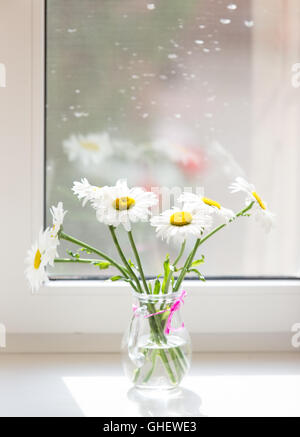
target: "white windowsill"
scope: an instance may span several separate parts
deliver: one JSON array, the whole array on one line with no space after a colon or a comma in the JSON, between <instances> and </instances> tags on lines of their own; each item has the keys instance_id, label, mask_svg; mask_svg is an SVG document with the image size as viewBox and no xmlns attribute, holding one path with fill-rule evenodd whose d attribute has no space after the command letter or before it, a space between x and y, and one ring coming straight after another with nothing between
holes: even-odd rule
<instances>
[{"instance_id":1,"label":"white windowsill","mask_svg":"<svg viewBox=\"0 0 300 437\"><path fill-rule=\"evenodd\" d=\"M300 279L294 279L284 280L286 279L271 280L266 279L240 280L231 279L225 280L208 280L204 283L199 281L184 281L182 287L194 296L195 294L206 295L249 295L263 295L267 294L276 295L300 295ZM107 294L112 295L123 295L125 291L131 292L130 286L124 282L112 282L108 280L50 280L37 294L53 294L57 295L61 294L65 295L80 294L99 294L103 296Z\"/></svg>"}]
</instances>

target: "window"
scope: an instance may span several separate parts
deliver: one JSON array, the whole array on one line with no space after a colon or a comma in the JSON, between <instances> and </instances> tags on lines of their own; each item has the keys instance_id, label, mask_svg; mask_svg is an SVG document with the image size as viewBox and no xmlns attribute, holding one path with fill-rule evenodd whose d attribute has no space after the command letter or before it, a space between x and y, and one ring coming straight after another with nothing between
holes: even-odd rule
<instances>
[{"instance_id":1,"label":"window","mask_svg":"<svg viewBox=\"0 0 300 437\"><path fill-rule=\"evenodd\" d=\"M3 226L2 244L5 250L0 267L2 283L0 296L1 320L11 333L21 333L12 342L15 351L57 351L53 337L47 334L69 334L73 338L70 344L65 335L57 342L62 349L75 351L119 351L119 336L124 330L131 312L131 299L125 284L93 281L52 281L39 292L43 297L31 295L24 277L24 256L43 223L42 213L44 208L62 199L70 211L77 209L77 224L67 217L67 230L94 243L105 229L96 222L92 211L82 209L70 191L71 183L89 169L81 169L69 161L62 148L62 142L72 134L105 130L98 117L93 126L83 125L91 121L91 117L69 117L69 125L59 119L58 114L67 112L74 100L68 98L63 108L59 100L67 91L69 84L58 65L71 54L71 44L63 51L69 35L68 28L75 29L74 19L56 44L57 56L50 57L51 28L63 28L60 24L54 27L48 20L60 21L74 15L83 2L82 17L92 7L117 5L117 1L48 1L47 76L47 101L46 162L46 202L43 193L44 168L43 164L44 84L44 1L10 0L1 4L0 25L0 62L6 66L6 87L0 87L1 124L0 137L1 150L0 169L3 180L9 182L2 184ZM297 215L298 171L298 134L299 52L297 48L299 21L299 5L297 1L269 0L248 2L244 0L231 2L238 6L233 11L216 3L184 1L181 5L207 3L202 16L209 12L219 31L233 32L235 23L239 23L240 32L250 29L251 51L251 76L243 92L251 96L251 111L245 113L242 125L240 111L218 114L222 103L214 104L215 131L224 126L223 132L213 135L239 164L264 196L278 217L277 229L268 237L253 223L248 222L240 231L240 241L231 242L229 229L212 242L215 246L206 246L205 273L212 275L230 274L297 275L298 251ZM242 281L208 281L206 287L193 280L185 285L189 294L184 307L186 324L194 336L194 350L273 350L291 350L291 329L300 319L299 280L247 281L244 275ZM207 193L234 207L239 207L239 199L227 196L226 184L233 178L216 165L220 161L212 161L198 184L206 186ZM234 82L226 72L233 60L229 57L222 62L223 70L210 70L209 80L224 77L217 96L228 91L232 106L239 97L229 92ZM159 171L159 177L172 169L170 181L162 181L162 185L177 186L196 186L195 176L186 184L176 165L165 160L164 171ZM236 37L227 54L244 44L241 38ZM205 140L205 122L213 121L203 117L199 138ZM93 64L86 54L80 57L89 71ZM132 183L136 182L131 168L139 169L138 164L125 171ZM143 11L152 13L169 1L153 1L157 9ZM77 272L79 278L96 273L85 269ZM112 138L131 139L129 128L123 137L111 134ZM249 131L244 137L239 133L243 125L249 125ZM234 80L246 80L245 68ZM119 317L113 318L106 308L113 308ZM231 24L219 23L220 17L231 19ZM83 101L78 102L86 112L92 113ZM87 53L88 45L82 37L80 43ZM59 275L67 276L74 271L62 270ZM254 26L244 27L244 20L251 21ZM238 256L236 260L232 244L236 244ZM89 176L92 182L97 182L97 174ZM101 333L100 337L90 337L88 333ZM82 231L84 222L92 230ZM106 161L101 170L113 163ZM149 167L152 171L157 165L157 161ZM79 68L78 61L70 74ZM103 111L97 100L97 111ZM199 91L199 98L204 105L204 99ZM175 5L181 3L172 0L173 11ZM223 46L224 51L226 38L222 36ZM203 68L209 65L207 56ZM49 71L57 69L57 76ZM76 331L87 335L73 335ZM196 108L202 114L200 103ZM272 268L265 267L268 260ZM65 5L69 6L67 10L60 9ZM145 120L138 119L136 126ZM81 93L72 96L84 95L82 86ZM120 4L131 4L124 0ZM281 212L283 201L285 211Z\"/></svg>"},{"instance_id":2,"label":"window","mask_svg":"<svg viewBox=\"0 0 300 437\"><path fill-rule=\"evenodd\" d=\"M95 220L94 210L82 207L71 192L72 182L86 176L95 185L113 184L117 178L127 177L130 184L148 187L189 187L204 186L208 195L236 210L244 198L228 194L227 186L237 176L243 175L255 183L277 216L277 229L266 236L256 223L245 219L225 230L206 246L204 274L215 277L233 276L246 277L297 277L300 272L298 213L299 167L299 86L297 81L299 2L278 0L240 0L230 1L131 0L47 0L46 29L46 210L60 199L73 216L65 219L69 233L110 251L112 247L107 230ZM137 239L150 276L161 270L163 246L145 224L136 228ZM65 278L75 274L66 265L56 266L55 275ZM77 267L76 277L96 275L95 270ZM175 256L176 248L170 248L171 255Z\"/></svg>"}]
</instances>

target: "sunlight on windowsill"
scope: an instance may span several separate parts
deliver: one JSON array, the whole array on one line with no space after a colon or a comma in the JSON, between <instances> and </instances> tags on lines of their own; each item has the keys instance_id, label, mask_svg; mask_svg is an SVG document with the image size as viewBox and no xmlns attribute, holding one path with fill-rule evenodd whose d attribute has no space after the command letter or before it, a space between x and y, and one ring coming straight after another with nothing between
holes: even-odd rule
<instances>
[{"instance_id":1,"label":"sunlight on windowsill","mask_svg":"<svg viewBox=\"0 0 300 437\"><path fill-rule=\"evenodd\" d=\"M233 417L262 416L300 416L300 375L260 375L244 375L188 376L184 382L183 387L166 392L153 392L139 390L132 388L126 379L118 376L74 377L64 377L63 380L75 401L86 417L107 417L111 416L132 417L136 416L153 417L172 417L229 416Z\"/></svg>"}]
</instances>

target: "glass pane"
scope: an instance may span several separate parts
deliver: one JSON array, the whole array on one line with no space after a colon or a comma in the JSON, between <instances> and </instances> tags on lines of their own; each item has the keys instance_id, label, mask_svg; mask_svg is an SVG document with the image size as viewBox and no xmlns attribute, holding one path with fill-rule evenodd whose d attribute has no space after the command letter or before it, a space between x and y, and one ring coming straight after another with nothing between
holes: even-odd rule
<instances>
[{"instance_id":1,"label":"glass pane","mask_svg":"<svg viewBox=\"0 0 300 437\"><path fill-rule=\"evenodd\" d=\"M277 216L277 228L267 235L254 220L243 219L221 232L203 248L206 260L202 273L213 276L297 276L300 271L298 212L299 172L299 93L300 77L296 63L299 59L299 31L300 3L296 0L237 0L233 2L218 0L203 1L195 0L94 0L47 0L47 53L46 208L62 200L71 213L66 218L66 228L69 233L109 252L114 253L107 229L96 221L94 211L86 205L84 209L71 192L73 181L85 177L96 186L113 185L118 178L128 178L129 184L150 187L205 187L205 195L237 211L244 202L244 196L229 194L227 187L236 176L244 176L255 184L258 192L267 200L270 208ZM148 225L140 224L134 231L149 276L160 273L163 255L168 251L174 258L179 249L157 240ZM92 269L61 265L55 270L60 275L102 275ZM126 235L122 232L122 245L127 244Z\"/></svg>"}]
</instances>

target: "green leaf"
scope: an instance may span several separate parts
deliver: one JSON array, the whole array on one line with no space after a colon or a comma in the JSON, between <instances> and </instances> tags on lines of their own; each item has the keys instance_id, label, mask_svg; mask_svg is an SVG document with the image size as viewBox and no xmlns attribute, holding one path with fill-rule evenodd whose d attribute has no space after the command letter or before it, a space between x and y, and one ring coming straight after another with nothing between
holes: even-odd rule
<instances>
[{"instance_id":1,"label":"green leaf","mask_svg":"<svg viewBox=\"0 0 300 437\"><path fill-rule=\"evenodd\" d=\"M132 269L136 269L134 270L138 271L138 269L137 265L135 265L129 258L128 263Z\"/></svg>"},{"instance_id":2,"label":"green leaf","mask_svg":"<svg viewBox=\"0 0 300 437\"><path fill-rule=\"evenodd\" d=\"M109 279L113 282L121 280L123 280L125 279L121 276L114 276Z\"/></svg>"},{"instance_id":3,"label":"green leaf","mask_svg":"<svg viewBox=\"0 0 300 437\"><path fill-rule=\"evenodd\" d=\"M196 274L200 280L204 282L206 281L204 276L196 269L191 269L187 272L189 273L193 272L196 273Z\"/></svg>"},{"instance_id":4,"label":"green leaf","mask_svg":"<svg viewBox=\"0 0 300 437\"><path fill-rule=\"evenodd\" d=\"M164 263L164 280L162 286L162 291L164 294L166 286L170 271L170 263L169 254L167 254L166 259Z\"/></svg>"},{"instance_id":5,"label":"green leaf","mask_svg":"<svg viewBox=\"0 0 300 437\"><path fill-rule=\"evenodd\" d=\"M104 270L109 268L111 265L111 263L106 261L102 261L98 262L92 264L98 267L99 267L100 270Z\"/></svg>"},{"instance_id":6,"label":"green leaf","mask_svg":"<svg viewBox=\"0 0 300 437\"><path fill-rule=\"evenodd\" d=\"M160 283L159 279L156 279L154 289L154 294L159 294L160 290Z\"/></svg>"},{"instance_id":7,"label":"green leaf","mask_svg":"<svg viewBox=\"0 0 300 437\"><path fill-rule=\"evenodd\" d=\"M152 293L153 295L152 290L152 284L149 280L148 285L151 295Z\"/></svg>"},{"instance_id":8,"label":"green leaf","mask_svg":"<svg viewBox=\"0 0 300 437\"><path fill-rule=\"evenodd\" d=\"M131 260L129 258L128 263L131 267L135 267L135 266Z\"/></svg>"},{"instance_id":9,"label":"green leaf","mask_svg":"<svg viewBox=\"0 0 300 437\"><path fill-rule=\"evenodd\" d=\"M172 276L171 280L172 284L172 289L174 290L175 283L175 279L173 275Z\"/></svg>"},{"instance_id":10,"label":"green leaf","mask_svg":"<svg viewBox=\"0 0 300 437\"><path fill-rule=\"evenodd\" d=\"M80 255L77 253L72 252L71 250L67 250L67 252L66 250L67 254L73 258L78 259L80 258Z\"/></svg>"},{"instance_id":11,"label":"green leaf","mask_svg":"<svg viewBox=\"0 0 300 437\"><path fill-rule=\"evenodd\" d=\"M120 275L121 276L114 276L109 279L113 282L115 282L120 280L130 283L131 281L131 279L129 278L124 277Z\"/></svg>"},{"instance_id":12,"label":"green leaf","mask_svg":"<svg viewBox=\"0 0 300 437\"><path fill-rule=\"evenodd\" d=\"M130 278L122 277L121 276L121 280L129 283L132 281Z\"/></svg>"},{"instance_id":13,"label":"green leaf","mask_svg":"<svg viewBox=\"0 0 300 437\"><path fill-rule=\"evenodd\" d=\"M205 262L205 258L203 254L201 258L202 259L195 260L192 264L192 265L190 266L195 267L199 265L204 263Z\"/></svg>"},{"instance_id":14,"label":"green leaf","mask_svg":"<svg viewBox=\"0 0 300 437\"><path fill-rule=\"evenodd\" d=\"M84 248L79 249L81 250L79 251L84 252L87 254L91 254L92 252L91 253L88 249Z\"/></svg>"},{"instance_id":15,"label":"green leaf","mask_svg":"<svg viewBox=\"0 0 300 437\"><path fill-rule=\"evenodd\" d=\"M161 316L161 320L164 321L168 318L170 313L170 309L167 309L166 312L164 312Z\"/></svg>"}]
</instances>

